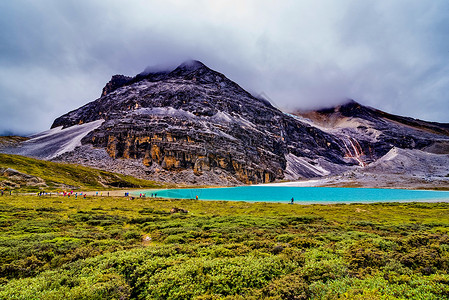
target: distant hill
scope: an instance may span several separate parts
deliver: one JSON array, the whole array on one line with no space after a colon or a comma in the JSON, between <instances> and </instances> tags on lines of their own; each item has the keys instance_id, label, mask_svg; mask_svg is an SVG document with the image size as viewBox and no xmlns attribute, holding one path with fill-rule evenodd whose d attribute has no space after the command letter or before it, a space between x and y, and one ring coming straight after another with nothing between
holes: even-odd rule
<instances>
[{"instance_id":1,"label":"distant hill","mask_svg":"<svg viewBox=\"0 0 449 300\"><path fill-rule=\"evenodd\" d=\"M314 111L298 111L293 114L299 116L302 121L315 126L328 133L340 138L344 143L348 155L356 158L361 166L365 166L377 160L394 148L413 150L421 150L427 153L436 154L449 154L449 124L424 121L407 117L397 116L372 108L362 105L353 100L348 100L348 102L338 106Z\"/></svg>"},{"instance_id":2,"label":"distant hill","mask_svg":"<svg viewBox=\"0 0 449 300\"><path fill-rule=\"evenodd\" d=\"M58 163L30 158L22 156L5 154L0 154L0 189L29 191L46 190L76 189L91 190L118 188L146 188L161 187L161 185L154 182L135 178L128 176L82 166L65 163Z\"/></svg>"}]
</instances>

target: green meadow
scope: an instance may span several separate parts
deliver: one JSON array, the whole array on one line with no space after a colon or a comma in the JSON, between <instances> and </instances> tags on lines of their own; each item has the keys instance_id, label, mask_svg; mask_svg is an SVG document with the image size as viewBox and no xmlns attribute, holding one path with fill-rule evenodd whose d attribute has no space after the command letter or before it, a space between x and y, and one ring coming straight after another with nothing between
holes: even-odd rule
<instances>
[{"instance_id":1,"label":"green meadow","mask_svg":"<svg viewBox=\"0 0 449 300\"><path fill-rule=\"evenodd\" d=\"M90 197L83 199L13 195L0 197L0 299L449 299L449 203L394 203L372 204L305 205L185 200L169 200L146 198L129 199L124 197ZM172 208L181 208L188 211L171 213Z\"/></svg>"}]
</instances>

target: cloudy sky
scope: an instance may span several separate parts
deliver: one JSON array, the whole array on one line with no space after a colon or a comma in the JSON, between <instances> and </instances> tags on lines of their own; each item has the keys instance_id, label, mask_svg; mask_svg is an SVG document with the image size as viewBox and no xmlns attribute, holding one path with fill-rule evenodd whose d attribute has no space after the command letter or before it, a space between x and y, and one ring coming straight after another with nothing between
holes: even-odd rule
<instances>
[{"instance_id":1,"label":"cloudy sky","mask_svg":"<svg viewBox=\"0 0 449 300\"><path fill-rule=\"evenodd\" d=\"M449 122L449 1L393 0L312 0L308 1L224 0L177 1L127 0L16 0L0 1L0 133L28 134L47 130L56 117L98 98L102 88L113 74L135 75L149 66L175 66L189 59L197 59L235 81L254 94L265 93L277 106L290 110L296 108L306 109L336 104L347 98L353 98L359 102L391 113L440 122Z\"/></svg>"}]
</instances>

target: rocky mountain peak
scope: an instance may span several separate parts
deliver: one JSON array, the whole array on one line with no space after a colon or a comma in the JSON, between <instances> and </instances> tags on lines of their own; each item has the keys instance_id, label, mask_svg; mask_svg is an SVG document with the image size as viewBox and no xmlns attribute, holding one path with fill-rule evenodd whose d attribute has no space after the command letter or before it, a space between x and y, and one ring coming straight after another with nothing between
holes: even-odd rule
<instances>
[{"instance_id":1,"label":"rocky mountain peak","mask_svg":"<svg viewBox=\"0 0 449 300\"><path fill-rule=\"evenodd\" d=\"M239 86L227 79L224 75L209 68L204 64L197 60L189 60L184 62L173 70L153 70L153 68L147 68L142 72L133 77L121 75L114 75L108 83L103 88L101 96L105 96L121 87L133 84L143 80L146 80L151 82L155 82L168 79L182 78L188 80L198 81L198 83L214 83L231 84Z\"/></svg>"},{"instance_id":2,"label":"rocky mountain peak","mask_svg":"<svg viewBox=\"0 0 449 300\"><path fill-rule=\"evenodd\" d=\"M195 71L201 68L205 68L209 69L201 62L197 60L189 60L184 62L175 69L178 69L183 70L188 72L193 71Z\"/></svg>"},{"instance_id":3,"label":"rocky mountain peak","mask_svg":"<svg viewBox=\"0 0 449 300\"><path fill-rule=\"evenodd\" d=\"M181 78L186 80L190 80L199 84L217 84L223 87L228 86L234 88L239 88L243 91L236 83L231 81L224 75L218 72L211 69L205 65L201 62L196 60L190 60L183 63L167 75L168 78Z\"/></svg>"},{"instance_id":4,"label":"rocky mountain peak","mask_svg":"<svg viewBox=\"0 0 449 300\"><path fill-rule=\"evenodd\" d=\"M342 103L334 106L321 108L316 110L310 110L317 113L326 114L330 114L334 113L341 112L355 111L364 107L364 106L352 99L345 99L347 100ZM304 111L306 113L310 111Z\"/></svg>"},{"instance_id":5,"label":"rocky mountain peak","mask_svg":"<svg viewBox=\"0 0 449 300\"><path fill-rule=\"evenodd\" d=\"M101 96L104 96L117 89L123 86L132 80L132 77L121 75L116 74L118 75L113 75L111 79L105 86L102 91Z\"/></svg>"},{"instance_id":6,"label":"rocky mountain peak","mask_svg":"<svg viewBox=\"0 0 449 300\"><path fill-rule=\"evenodd\" d=\"M207 180L197 179L204 183L225 184L229 182L260 183L285 178L284 170L291 178L315 176L329 172L314 166L321 158L332 164L355 164L344 159L342 147L333 137L278 110L265 101L256 98L222 74L209 68L199 61L188 61L169 72L141 74L132 78L118 75L112 78L105 95L56 119L51 128L62 126L63 130L89 123L105 121L82 138L83 149L105 149L106 158L101 159L106 164L120 164L121 159L139 161L139 169L152 178L160 177L162 173L169 177L182 173L194 176L189 182L206 174ZM80 156L79 150L74 159L78 160ZM86 161L91 161L90 151ZM186 175L176 180L181 182Z\"/></svg>"}]
</instances>

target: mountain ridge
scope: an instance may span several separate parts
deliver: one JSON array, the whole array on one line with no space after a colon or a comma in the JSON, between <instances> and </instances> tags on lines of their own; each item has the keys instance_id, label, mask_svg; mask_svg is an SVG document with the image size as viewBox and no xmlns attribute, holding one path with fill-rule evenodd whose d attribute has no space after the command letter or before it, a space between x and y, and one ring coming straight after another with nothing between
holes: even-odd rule
<instances>
[{"instance_id":1,"label":"mountain ridge","mask_svg":"<svg viewBox=\"0 0 449 300\"><path fill-rule=\"evenodd\" d=\"M356 110L361 110L363 114L371 116L377 118L381 116L384 118L407 125L415 127L422 127L423 129L427 129L436 133L440 133L442 134L449 135L449 123L444 123L420 120L420 119L396 115L382 111L378 109L363 105L352 99L348 99L348 100L340 105L314 110L306 110L293 112L300 115L306 115L310 113L314 113L320 114L327 115L338 112L347 117L355 117L362 113Z\"/></svg>"},{"instance_id":2,"label":"mountain ridge","mask_svg":"<svg viewBox=\"0 0 449 300\"><path fill-rule=\"evenodd\" d=\"M209 68L199 61L188 61L170 71L141 73L133 77L115 74L103 89L101 97L55 119L51 129L59 135L61 142L52 147L47 145L37 152L41 143L34 139L24 142L15 153L32 156L38 153L57 153L47 159L78 163L148 179L180 183L222 185L253 184L320 177L337 176L351 172L361 172L396 148L410 152L421 151L432 154L428 156L420 154L423 160L445 161L431 155L448 155L449 151L449 125L392 115L360 104L352 100L339 106L313 111L299 111L289 114L274 107L267 101L253 96L224 75ZM77 140L74 150L62 142L67 139L70 131ZM413 155L402 152L398 152L405 159ZM436 176L440 179L445 171L439 169ZM53 135L44 135L51 141Z\"/></svg>"}]
</instances>

